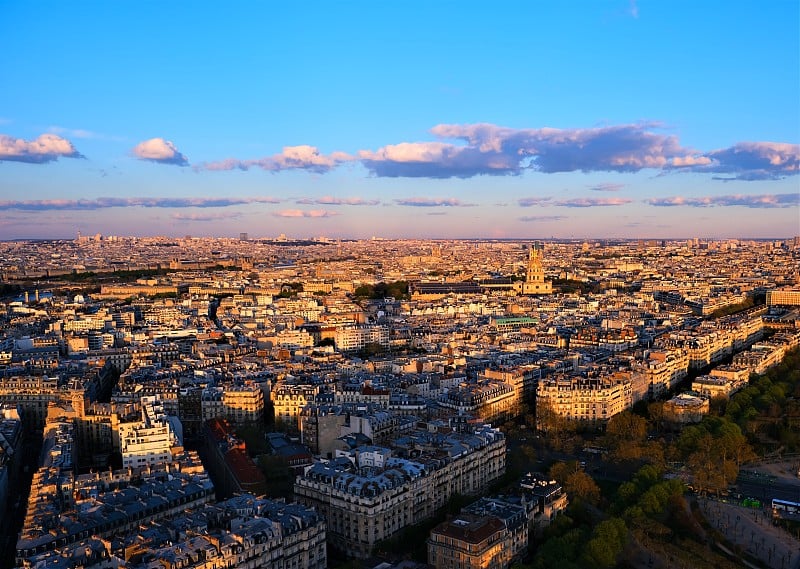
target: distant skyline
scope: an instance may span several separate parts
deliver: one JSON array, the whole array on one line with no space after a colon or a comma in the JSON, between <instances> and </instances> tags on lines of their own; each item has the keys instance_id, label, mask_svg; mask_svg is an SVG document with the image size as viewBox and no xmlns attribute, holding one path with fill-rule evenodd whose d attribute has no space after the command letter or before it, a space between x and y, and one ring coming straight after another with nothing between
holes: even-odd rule
<instances>
[{"instance_id":1,"label":"distant skyline","mask_svg":"<svg viewBox=\"0 0 800 569\"><path fill-rule=\"evenodd\" d=\"M796 0L748 1L577 1L442 2L309 2L289 5L269 2L0 2L0 29L5 55L0 75L0 239L73 238L76 234L214 236L368 238L665 238L788 237L800 235L800 5Z\"/></svg>"}]
</instances>

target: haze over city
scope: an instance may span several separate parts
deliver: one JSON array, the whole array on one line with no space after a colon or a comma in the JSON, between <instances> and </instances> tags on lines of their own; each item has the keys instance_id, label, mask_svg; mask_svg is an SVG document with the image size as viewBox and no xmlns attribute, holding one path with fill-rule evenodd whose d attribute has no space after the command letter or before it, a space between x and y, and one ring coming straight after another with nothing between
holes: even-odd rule
<instances>
[{"instance_id":1,"label":"haze over city","mask_svg":"<svg viewBox=\"0 0 800 569\"><path fill-rule=\"evenodd\" d=\"M607 2L448 2L215 3L5 2L0 27L6 50L0 82L0 239L72 238L77 234L234 236L246 231L252 236L393 237L397 238L778 237L800 234L800 5L796 2Z\"/></svg>"}]
</instances>

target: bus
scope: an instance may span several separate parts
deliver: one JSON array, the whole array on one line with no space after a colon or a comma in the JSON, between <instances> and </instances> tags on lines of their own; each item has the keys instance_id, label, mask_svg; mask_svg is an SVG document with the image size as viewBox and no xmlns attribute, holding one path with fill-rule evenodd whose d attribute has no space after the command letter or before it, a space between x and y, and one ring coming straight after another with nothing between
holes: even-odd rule
<instances>
[{"instance_id":1,"label":"bus","mask_svg":"<svg viewBox=\"0 0 800 569\"><path fill-rule=\"evenodd\" d=\"M800 516L800 503L796 502L778 499L772 499L772 508L773 516L778 516L782 517L787 516Z\"/></svg>"}]
</instances>

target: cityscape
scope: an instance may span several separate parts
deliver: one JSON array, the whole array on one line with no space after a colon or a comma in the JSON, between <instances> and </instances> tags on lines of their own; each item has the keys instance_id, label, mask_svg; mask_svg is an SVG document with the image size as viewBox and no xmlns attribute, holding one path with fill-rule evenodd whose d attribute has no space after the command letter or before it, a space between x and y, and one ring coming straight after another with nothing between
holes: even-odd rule
<instances>
[{"instance_id":1,"label":"cityscape","mask_svg":"<svg viewBox=\"0 0 800 569\"><path fill-rule=\"evenodd\" d=\"M4 2L0 23L6 53L0 73L0 569L729 569L800 569L800 20L800 2L630 0L373 2L56 2Z\"/></svg>"},{"instance_id":2,"label":"cityscape","mask_svg":"<svg viewBox=\"0 0 800 569\"><path fill-rule=\"evenodd\" d=\"M11 241L0 244L3 282L0 400L3 414L0 462L6 562L17 567L506 567L549 566L567 554L579 566L734 566L743 559L764 566L796 567L800 492L800 236L782 240L662 240L534 241L251 238L245 233L236 238L78 236L72 240ZM693 544L678 548L657 528ZM728 521L732 516L753 522L747 531ZM564 542L570 534L583 545L575 551Z\"/></svg>"}]
</instances>

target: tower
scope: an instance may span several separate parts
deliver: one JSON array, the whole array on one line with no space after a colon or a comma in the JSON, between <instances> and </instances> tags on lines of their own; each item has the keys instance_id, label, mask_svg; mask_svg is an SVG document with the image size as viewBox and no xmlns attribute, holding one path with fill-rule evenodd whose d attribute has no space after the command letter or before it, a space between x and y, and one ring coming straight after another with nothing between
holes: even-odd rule
<instances>
[{"instance_id":1,"label":"tower","mask_svg":"<svg viewBox=\"0 0 800 569\"><path fill-rule=\"evenodd\" d=\"M541 242L537 241L532 244L529 250L529 256L527 268L526 281L528 283L538 283L540 284L544 282L544 270L542 266L543 246Z\"/></svg>"},{"instance_id":2,"label":"tower","mask_svg":"<svg viewBox=\"0 0 800 569\"><path fill-rule=\"evenodd\" d=\"M522 286L522 294L527 295L552 294L552 282L545 280L545 273L542 263L544 248L542 242L536 241L531 244L529 251L529 255L526 276L526 280Z\"/></svg>"}]
</instances>

